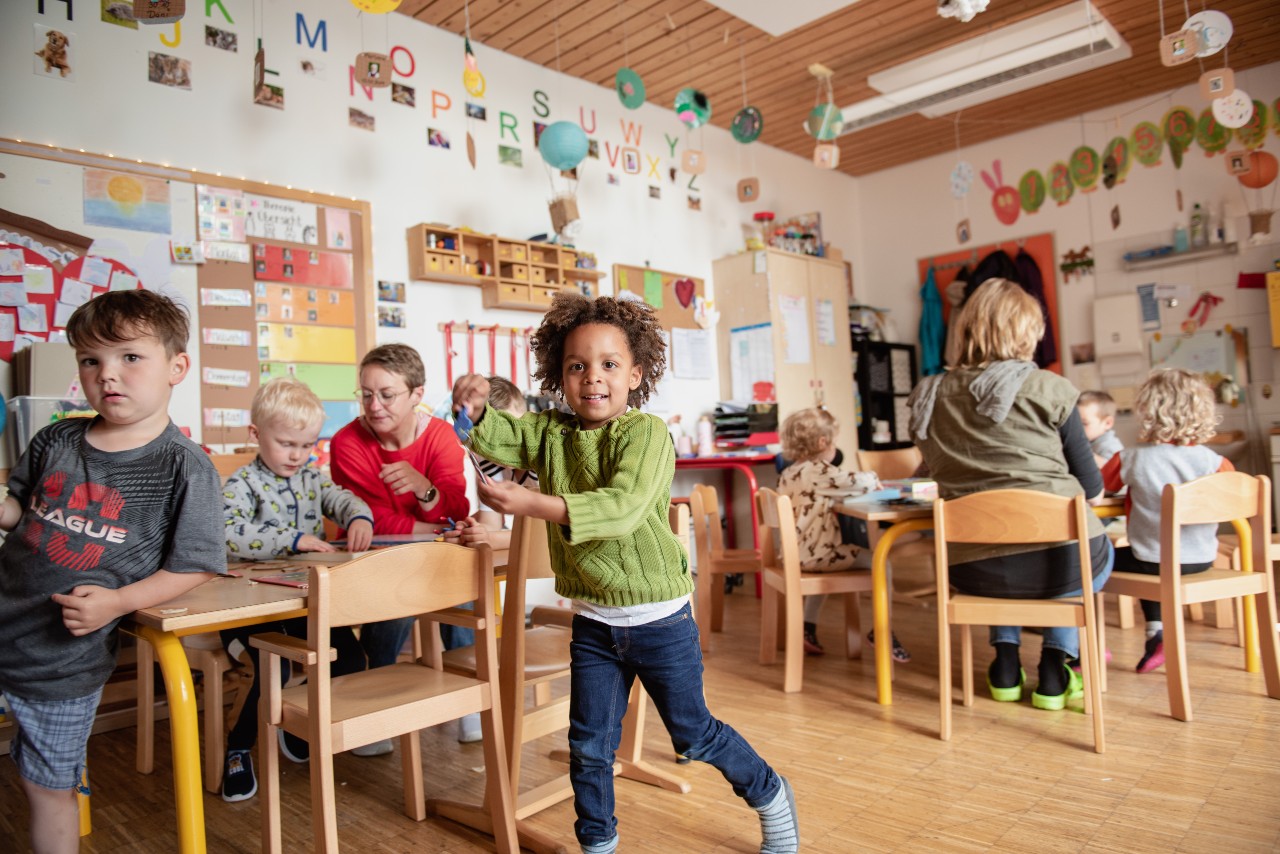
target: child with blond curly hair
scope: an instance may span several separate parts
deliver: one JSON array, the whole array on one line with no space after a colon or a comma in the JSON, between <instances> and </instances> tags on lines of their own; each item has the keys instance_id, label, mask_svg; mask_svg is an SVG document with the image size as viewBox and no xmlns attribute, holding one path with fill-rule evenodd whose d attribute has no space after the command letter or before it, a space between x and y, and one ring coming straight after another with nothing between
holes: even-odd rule
<instances>
[{"instance_id":1,"label":"child with blond curly hair","mask_svg":"<svg viewBox=\"0 0 1280 854\"><path fill-rule=\"evenodd\" d=\"M1115 571L1160 575L1160 532L1162 495L1165 484L1178 484L1221 471L1235 470L1230 461L1201 444L1215 433L1220 418L1216 412L1212 391L1200 376L1179 368L1155 371L1141 387L1134 405L1140 421L1139 445L1119 451L1101 470L1107 490L1115 492L1128 485L1126 504L1129 546L1116 549ZM1184 525L1179 532L1183 575L1207 571L1217 556L1217 525ZM1145 652L1135 668L1140 673L1152 672L1164 663L1161 604L1157 601L1140 600L1147 626Z\"/></svg>"}]
</instances>

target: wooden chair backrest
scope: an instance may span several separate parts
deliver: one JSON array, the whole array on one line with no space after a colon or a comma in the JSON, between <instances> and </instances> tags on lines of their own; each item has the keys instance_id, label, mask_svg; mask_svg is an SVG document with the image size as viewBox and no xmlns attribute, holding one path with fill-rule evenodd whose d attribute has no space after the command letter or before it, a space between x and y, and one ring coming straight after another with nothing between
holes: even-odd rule
<instances>
[{"instance_id":1,"label":"wooden chair backrest","mask_svg":"<svg viewBox=\"0 0 1280 854\"><path fill-rule=\"evenodd\" d=\"M759 488L756 495L761 561L763 567L799 571L800 564L797 533L792 504L789 497L768 488Z\"/></svg>"},{"instance_id":2,"label":"wooden chair backrest","mask_svg":"<svg viewBox=\"0 0 1280 854\"><path fill-rule=\"evenodd\" d=\"M256 451L225 454L212 454L211 459L221 479L225 481L240 468L252 462L256 457Z\"/></svg>"},{"instance_id":3,"label":"wooden chair backrest","mask_svg":"<svg viewBox=\"0 0 1280 854\"><path fill-rule=\"evenodd\" d=\"M699 559L705 556L712 558L722 555L724 551L723 533L721 526L717 492L714 487L704 484L695 484L690 496L690 508Z\"/></svg>"},{"instance_id":4,"label":"wooden chair backrest","mask_svg":"<svg viewBox=\"0 0 1280 854\"><path fill-rule=\"evenodd\" d=\"M1262 537L1261 543L1267 543L1270 537L1271 513L1270 480L1264 476L1253 476L1237 471L1216 473L1181 484L1166 484L1162 495L1161 530L1161 567L1177 568L1180 575L1180 527L1194 524L1216 524L1228 521L1235 523L1237 530L1250 519L1254 537ZM1264 561L1265 569L1270 572L1270 561Z\"/></svg>"},{"instance_id":5,"label":"wooden chair backrest","mask_svg":"<svg viewBox=\"0 0 1280 854\"><path fill-rule=\"evenodd\" d=\"M690 552L690 534L691 518L690 505L682 503L672 503L669 507L669 523L673 533L684 549L687 556Z\"/></svg>"},{"instance_id":6,"label":"wooden chair backrest","mask_svg":"<svg viewBox=\"0 0 1280 854\"><path fill-rule=\"evenodd\" d=\"M874 471L880 479L896 480L912 477L923 461L922 452L915 446L901 449L879 451L869 450L857 450L857 468L862 471Z\"/></svg>"}]
</instances>

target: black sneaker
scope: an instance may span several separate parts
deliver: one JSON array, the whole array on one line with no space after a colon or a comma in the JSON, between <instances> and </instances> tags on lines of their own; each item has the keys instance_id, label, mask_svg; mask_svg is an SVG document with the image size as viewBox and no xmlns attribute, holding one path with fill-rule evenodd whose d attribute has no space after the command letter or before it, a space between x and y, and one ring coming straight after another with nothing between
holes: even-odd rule
<instances>
[{"instance_id":1,"label":"black sneaker","mask_svg":"<svg viewBox=\"0 0 1280 854\"><path fill-rule=\"evenodd\" d=\"M278 730L280 748L283 755L294 763L302 764L309 761L309 743L302 739L282 729Z\"/></svg>"},{"instance_id":2,"label":"black sneaker","mask_svg":"<svg viewBox=\"0 0 1280 854\"><path fill-rule=\"evenodd\" d=\"M252 761L250 750L231 750L227 752L222 783L222 797L224 801L234 803L252 798L256 793L258 787Z\"/></svg>"}]
</instances>

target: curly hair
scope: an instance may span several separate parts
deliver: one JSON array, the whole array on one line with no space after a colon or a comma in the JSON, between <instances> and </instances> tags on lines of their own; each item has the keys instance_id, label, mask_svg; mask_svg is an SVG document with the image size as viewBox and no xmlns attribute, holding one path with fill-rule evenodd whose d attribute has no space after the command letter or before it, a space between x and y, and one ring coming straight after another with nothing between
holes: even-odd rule
<instances>
[{"instance_id":1,"label":"curly hair","mask_svg":"<svg viewBox=\"0 0 1280 854\"><path fill-rule=\"evenodd\" d=\"M824 409L814 407L794 412L785 419L781 427L780 436L783 457L793 462L803 462L817 457L834 442L838 428L838 424L834 416ZM821 442L822 438L828 440L825 447Z\"/></svg>"},{"instance_id":2,"label":"curly hair","mask_svg":"<svg viewBox=\"0 0 1280 854\"><path fill-rule=\"evenodd\" d=\"M634 407L643 404L653 392L666 367L666 346L658 319L651 309L643 303L604 296L589 298L577 293L561 292L555 295L551 306L530 342L537 364L534 375L544 393L557 394L563 391L563 363L565 342L570 332L584 324L606 324L619 328L626 336L633 360L642 370L641 383L628 395L628 403Z\"/></svg>"},{"instance_id":3,"label":"curly hair","mask_svg":"<svg viewBox=\"0 0 1280 854\"><path fill-rule=\"evenodd\" d=\"M1135 401L1135 409L1140 421L1139 438L1140 442L1190 445L1202 443L1215 434L1221 418L1216 411L1213 393L1201 375L1186 370L1174 368L1153 372L1140 388Z\"/></svg>"}]
</instances>

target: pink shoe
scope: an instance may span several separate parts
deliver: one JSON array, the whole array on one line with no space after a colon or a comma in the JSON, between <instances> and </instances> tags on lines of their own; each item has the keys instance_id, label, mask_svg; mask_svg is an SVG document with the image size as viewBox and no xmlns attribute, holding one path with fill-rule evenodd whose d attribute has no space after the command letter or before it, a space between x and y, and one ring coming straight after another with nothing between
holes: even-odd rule
<instances>
[{"instance_id":1,"label":"pink shoe","mask_svg":"<svg viewBox=\"0 0 1280 854\"><path fill-rule=\"evenodd\" d=\"M1152 672L1164 664L1165 660L1162 638L1162 632L1157 632L1154 636L1148 639L1145 646L1145 653L1136 668L1137 672L1143 674Z\"/></svg>"},{"instance_id":2,"label":"pink shoe","mask_svg":"<svg viewBox=\"0 0 1280 854\"><path fill-rule=\"evenodd\" d=\"M1068 666L1077 673L1081 673L1081 663L1079 657L1068 661ZM1104 655L1105 661L1108 665L1112 660L1112 652L1107 648Z\"/></svg>"}]
</instances>

